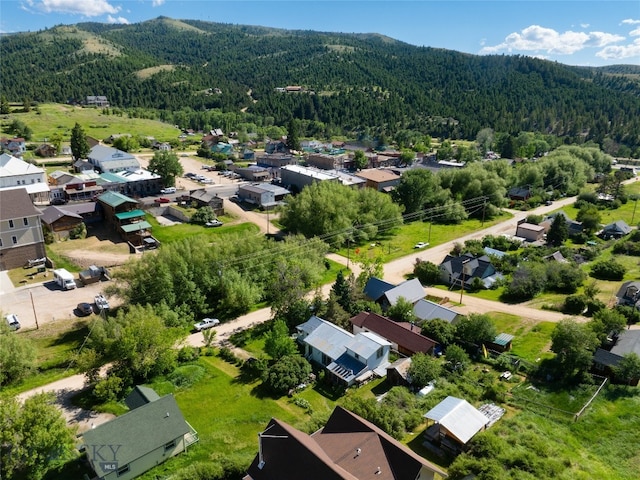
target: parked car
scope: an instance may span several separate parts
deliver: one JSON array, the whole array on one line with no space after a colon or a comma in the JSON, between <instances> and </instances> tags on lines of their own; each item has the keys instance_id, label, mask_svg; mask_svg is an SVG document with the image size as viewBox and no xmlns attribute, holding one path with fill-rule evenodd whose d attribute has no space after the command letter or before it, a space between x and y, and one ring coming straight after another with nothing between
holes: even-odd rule
<instances>
[{"instance_id":1,"label":"parked car","mask_svg":"<svg viewBox=\"0 0 640 480\"><path fill-rule=\"evenodd\" d=\"M108 300L101 294L99 294L95 296L94 301L98 311L106 310L110 308Z\"/></svg>"},{"instance_id":2,"label":"parked car","mask_svg":"<svg viewBox=\"0 0 640 480\"><path fill-rule=\"evenodd\" d=\"M14 331L20 329L21 325L16 314L10 314L5 316L5 319L10 330Z\"/></svg>"},{"instance_id":3,"label":"parked car","mask_svg":"<svg viewBox=\"0 0 640 480\"><path fill-rule=\"evenodd\" d=\"M209 221L211 222L206 222L205 225L207 227L218 227L223 225L223 222L220 221L216 219L217 220Z\"/></svg>"},{"instance_id":4,"label":"parked car","mask_svg":"<svg viewBox=\"0 0 640 480\"><path fill-rule=\"evenodd\" d=\"M172 201L168 198L164 197L161 197L156 199L156 203L162 204L166 203L170 203Z\"/></svg>"},{"instance_id":5,"label":"parked car","mask_svg":"<svg viewBox=\"0 0 640 480\"><path fill-rule=\"evenodd\" d=\"M428 242L419 242L413 246L415 247L413 248L417 249L421 249L426 247L430 245L429 244Z\"/></svg>"},{"instance_id":6,"label":"parked car","mask_svg":"<svg viewBox=\"0 0 640 480\"><path fill-rule=\"evenodd\" d=\"M206 318L201 321L197 323L194 324L194 329L197 331L201 331L212 328L220 324L220 320L215 318Z\"/></svg>"},{"instance_id":7,"label":"parked car","mask_svg":"<svg viewBox=\"0 0 640 480\"><path fill-rule=\"evenodd\" d=\"M82 302L77 305L77 311L80 317L81 316L87 316L92 314L93 312L93 308L91 304L86 302Z\"/></svg>"},{"instance_id":8,"label":"parked car","mask_svg":"<svg viewBox=\"0 0 640 480\"><path fill-rule=\"evenodd\" d=\"M61 198L57 197L58 198L53 198L50 202L51 205L63 205L67 204L67 200L65 198Z\"/></svg>"},{"instance_id":9,"label":"parked car","mask_svg":"<svg viewBox=\"0 0 640 480\"><path fill-rule=\"evenodd\" d=\"M169 194L176 193L177 190L176 187L167 187L160 190L160 193L165 194Z\"/></svg>"}]
</instances>

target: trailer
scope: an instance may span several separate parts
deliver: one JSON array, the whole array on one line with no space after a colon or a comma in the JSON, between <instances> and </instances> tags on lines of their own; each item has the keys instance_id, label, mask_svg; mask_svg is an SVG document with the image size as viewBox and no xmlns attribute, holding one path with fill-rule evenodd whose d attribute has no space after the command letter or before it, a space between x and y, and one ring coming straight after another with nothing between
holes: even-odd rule
<instances>
[{"instance_id":1,"label":"trailer","mask_svg":"<svg viewBox=\"0 0 640 480\"><path fill-rule=\"evenodd\" d=\"M110 280L109 274L106 268L102 267L98 267L92 264L87 270L80 272L79 277L83 285L87 285L89 284L96 283L103 280Z\"/></svg>"}]
</instances>

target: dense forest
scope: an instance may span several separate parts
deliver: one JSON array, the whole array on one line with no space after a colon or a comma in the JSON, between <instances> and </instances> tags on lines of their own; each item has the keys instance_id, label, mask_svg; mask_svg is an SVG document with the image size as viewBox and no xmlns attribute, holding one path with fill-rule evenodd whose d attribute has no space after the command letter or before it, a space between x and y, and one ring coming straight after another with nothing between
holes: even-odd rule
<instances>
[{"instance_id":1,"label":"dense forest","mask_svg":"<svg viewBox=\"0 0 640 480\"><path fill-rule=\"evenodd\" d=\"M58 27L38 32L7 35L0 38L0 58L4 79L0 86L0 94L12 102L65 102L84 99L88 95L106 95L112 106L165 111L157 117L167 119L166 111L189 110L196 112L217 109L226 112L244 112L267 123L284 126L292 117L321 125L325 133L391 136L401 130L414 130L436 137L473 139L482 128L489 127L498 132L516 134L522 131L537 132L565 137L568 142L611 141L637 152L640 145L640 67L629 65L597 68L575 67L523 56L476 56L440 49L413 46L379 35L295 31L163 18L130 25L87 23ZM301 93L283 93L276 88L292 85L302 86Z\"/></svg>"}]
</instances>

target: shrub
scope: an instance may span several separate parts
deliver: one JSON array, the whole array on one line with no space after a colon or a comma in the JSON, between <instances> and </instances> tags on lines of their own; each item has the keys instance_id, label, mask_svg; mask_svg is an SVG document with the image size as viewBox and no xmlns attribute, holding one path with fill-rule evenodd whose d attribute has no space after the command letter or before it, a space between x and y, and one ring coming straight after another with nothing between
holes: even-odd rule
<instances>
[{"instance_id":1,"label":"shrub","mask_svg":"<svg viewBox=\"0 0 640 480\"><path fill-rule=\"evenodd\" d=\"M86 238L87 234L87 232L86 227L84 223L80 223L69 231L69 237L72 239L82 239Z\"/></svg>"},{"instance_id":2,"label":"shrub","mask_svg":"<svg viewBox=\"0 0 640 480\"><path fill-rule=\"evenodd\" d=\"M573 314L575 315L583 313L587 307L589 300L585 295L579 294L574 295L570 295L566 297L563 308L563 312L569 314Z\"/></svg>"},{"instance_id":3,"label":"shrub","mask_svg":"<svg viewBox=\"0 0 640 480\"><path fill-rule=\"evenodd\" d=\"M108 376L96 384L93 391L93 396L100 402L105 403L114 401L118 399L119 395L122 391L123 385L123 380L119 377L115 375L108 375Z\"/></svg>"},{"instance_id":4,"label":"shrub","mask_svg":"<svg viewBox=\"0 0 640 480\"><path fill-rule=\"evenodd\" d=\"M603 280L610 280L617 281L622 280L626 272L626 267L613 260L603 261L595 263L592 267L590 273L592 277Z\"/></svg>"},{"instance_id":5,"label":"shrub","mask_svg":"<svg viewBox=\"0 0 640 480\"><path fill-rule=\"evenodd\" d=\"M178 388L188 388L195 384L203 378L205 374L204 368L199 365L187 365L176 368L168 377L168 380Z\"/></svg>"},{"instance_id":6,"label":"shrub","mask_svg":"<svg viewBox=\"0 0 640 480\"><path fill-rule=\"evenodd\" d=\"M421 284L426 285L433 285L441 282L441 274L438 266L433 263L428 261L424 261L417 259L415 263L414 270L414 274L419 280Z\"/></svg>"},{"instance_id":7,"label":"shrub","mask_svg":"<svg viewBox=\"0 0 640 480\"><path fill-rule=\"evenodd\" d=\"M188 363L196 361L200 355L200 349L197 347L186 346L181 348L178 352L177 359L179 363Z\"/></svg>"}]
</instances>

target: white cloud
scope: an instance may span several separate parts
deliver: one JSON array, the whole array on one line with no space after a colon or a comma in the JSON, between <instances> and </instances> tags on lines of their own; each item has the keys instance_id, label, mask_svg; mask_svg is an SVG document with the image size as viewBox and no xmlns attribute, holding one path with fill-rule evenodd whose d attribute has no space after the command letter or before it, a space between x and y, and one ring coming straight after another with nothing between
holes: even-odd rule
<instances>
[{"instance_id":1,"label":"white cloud","mask_svg":"<svg viewBox=\"0 0 640 480\"><path fill-rule=\"evenodd\" d=\"M29 2L31 6L49 13L55 12L60 13L77 14L89 17L93 17L106 14L115 14L120 11L120 7L116 7L112 5L106 0L42 0L38 2Z\"/></svg>"},{"instance_id":2,"label":"white cloud","mask_svg":"<svg viewBox=\"0 0 640 480\"><path fill-rule=\"evenodd\" d=\"M561 33L554 30L537 25L532 25L519 32L515 32L508 35L502 43L494 46L487 46L481 49L480 54L494 53L502 51L509 51L542 52L548 54L572 54L588 47L603 47L625 39L622 36L603 32L582 32L566 31Z\"/></svg>"},{"instance_id":3,"label":"white cloud","mask_svg":"<svg viewBox=\"0 0 640 480\"><path fill-rule=\"evenodd\" d=\"M634 19L626 19L622 21L621 24L640 24L640 20Z\"/></svg>"},{"instance_id":4,"label":"white cloud","mask_svg":"<svg viewBox=\"0 0 640 480\"><path fill-rule=\"evenodd\" d=\"M152 0L152 5L153 7L157 7L163 5L165 2L165 0Z\"/></svg>"},{"instance_id":5,"label":"white cloud","mask_svg":"<svg viewBox=\"0 0 640 480\"><path fill-rule=\"evenodd\" d=\"M597 52L595 56L608 60L620 60L630 58L635 58L636 62L640 57L640 38L637 38L632 44L624 45L608 46Z\"/></svg>"},{"instance_id":6,"label":"white cloud","mask_svg":"<svg viewBox=\"0 0 640 480\"><path fill-rule=\"evenodd\" d=\"M108 14L107 19L107 23L112 24L128 24L130 23L126 18L119 16L121 17L114 17Z\"/></svg>"},{"instance_id":7,"label":"white cloud","mask_svg":"<svg viewBox=\"0 0 640 480\"><path fill-rule=\"evenodd\" d=\"M584 23L580 24L581 29L582 28L586 28L585 29L589 27L591 25L587 23Z\"/></svg>"},{"instance_id":8,"label":"white cloud","mask_svg":"<svg viewBox=\"0 0 640 480\"><path fill-rule=\"evenodd\" d=\"M640 36L640 27L635 29L630 32L629 33L630 36Z\"/></svg>"}]
</instances>

